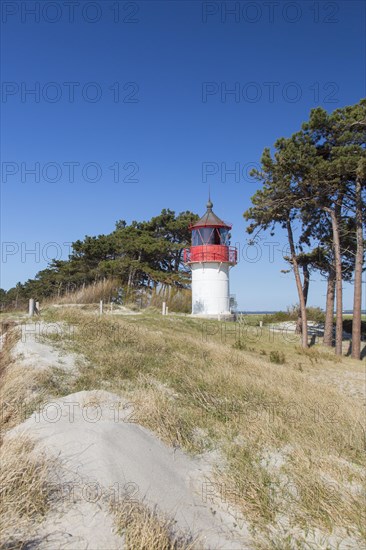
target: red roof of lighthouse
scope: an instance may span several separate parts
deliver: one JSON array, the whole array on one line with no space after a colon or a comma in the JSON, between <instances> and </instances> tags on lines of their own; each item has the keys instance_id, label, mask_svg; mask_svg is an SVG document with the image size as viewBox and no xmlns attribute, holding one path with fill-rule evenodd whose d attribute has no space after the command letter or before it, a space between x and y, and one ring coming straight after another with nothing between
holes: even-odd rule
<instances>
[{"instance_id":1,"label":"red roof of lighthouse","mask_svg":"<svg viewBox=\"0 0 366 550\"><path fill-rule=\"evenodd\" d=\"M212 210L213 204L209 198L207 205L207 210L205 214L195 223L190 227L191 229L208 226L209 227L222 227L231 228L230 224L226 223L217 216Z\"/></svg>"}]
</instances>

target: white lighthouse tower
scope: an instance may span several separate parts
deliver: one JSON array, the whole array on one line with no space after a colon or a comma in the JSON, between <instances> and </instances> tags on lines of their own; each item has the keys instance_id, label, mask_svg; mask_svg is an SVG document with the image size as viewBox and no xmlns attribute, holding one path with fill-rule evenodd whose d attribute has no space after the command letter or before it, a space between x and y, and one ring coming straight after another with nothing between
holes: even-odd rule
<instances>
[{"instance_id":1,"label":"white lighthouse tower","mask_svg":"<svg viewBox=\"0 0 366 550\"><path fill-rule=\"evenodd\" d=\"M191 247L184 250L184 262L191 266L192 276L192 315L206 317L231 316L230 303L229 269L237 263L237 249L230 246L230 233L231 226L223 221L215 215L212 209L213 205L209 198L206 212L200 220L189 227L192 233Z\"/></svg>"}]
</instances>

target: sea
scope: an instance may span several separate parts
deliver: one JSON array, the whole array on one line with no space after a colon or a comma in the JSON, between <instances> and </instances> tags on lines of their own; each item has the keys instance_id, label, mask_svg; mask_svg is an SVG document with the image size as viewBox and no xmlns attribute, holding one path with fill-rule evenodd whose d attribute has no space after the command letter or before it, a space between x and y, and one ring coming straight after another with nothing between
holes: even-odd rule
<instances>
[{"instance_id":1,"label":"sea","mask_svg":"<svg viewBox=\"0 0 366 550\"><path fill-rule=\"evenodd\" d=\"M278 312L280 310L256 310L252 311L242 310L235 313L239 314L248 315L269 314L273 314ZM343 314L351 314L354 312L351 310L343 310ZM366 310L362 310L362 315L364 315L366 314Z\"/></svg>"}]
</instances>

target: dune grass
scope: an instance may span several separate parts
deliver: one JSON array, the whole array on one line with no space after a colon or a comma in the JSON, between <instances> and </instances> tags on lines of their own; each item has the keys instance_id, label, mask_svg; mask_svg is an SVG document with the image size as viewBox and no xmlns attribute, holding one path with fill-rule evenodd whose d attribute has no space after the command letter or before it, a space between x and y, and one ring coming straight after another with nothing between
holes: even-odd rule
<instances>
[{"instance_id":1,"label":"dune grass","mask_svg":"<svg viewBox=\"0 0 366 550\"><path fill-rule=\"evenodd\" d=\"M15 550L31 547L37 544L37 526L45 517L49 509L55 485L52 481L56 470L55 460L34 452L35 443L23 435L10 438L6 438L3 442L0 449L0 514L1 518L0 537L0 550Z\"/></svg>"},{"instance_id":2,"label":"dune grass","mask_svg":"<svg viewBox=\"0 0 366 550\"><path fill-rule=\"evenodd\" d=\"M100 316L71 308L44 312L43 321L60 322L60 331L47 336L53 344L78 353L87 360L80 362L74 376L55 368L36 374L17 365L10 356L10 349L17 339L16 330L10 331L3 352L2 389L2 427L7 429L30 415L40 401L82 390L104 389L128 398L133 405L133 419L149 428L168 444L181 447L189 453L201 453L216 448L222 457L211 477L221 501L232 503L251 525L257 548L303 548L320 533L326 547L336 547L337 541L348 537L357 548L365 539L364 499L362 491L365 457L362 401L352 398L333 382L334 377L362 373L362 365L350 359L335 357L331 350L318 346L302 351L294 335L275 334L266 328L173 316L164 318L156 314L147 314L134 317ZM144 526L157 517L147 518L139 511L129 527L133 542L139 528L144 541ZM23 487L24 497L33 499ZM173 544L169 535L167 544ZM322 380L315 379L321 373Z\"/></svg>"},{"instance_id":3,"label":"dune grass","mask_svg":"<svg viewBox=\"0 0 366 550\"><path fill-rule=\"evenodd\" d=\"M331 546L347 536L355 546L364 544L365 534L364 500L362 491L365 457L362 401L352 398L339 388L328 375L347 372L360 374L363 366L349 358L336 358L330 350L319 346L303 351L294 335L286 336L256 327L176 316L164 318L156 314L146 314L134 317L98 316L71 309L47 311L43 320L74 326L74 331L65 330L53 337L53 343L83 355L87 361L79 365L77 375L69 381L55 378L51 390L55 396L82 390L101 389L118 393L133 403L134 420L149 428L170 445L180 446L191 454L217 449L222 457L217 464L212 480L222 501L232 503L251 525L258 547L304 548L312 538L321 535ZM323 378L321 383L316 377L320 372Z\"/></svg>"},{"instance_id":4,"label":"dune grass","mask_svg":"<svg viewBox=\"0 0 366 550\"><path fill-rule=\"evenodd\" d=\"M0 443L1 443L4 432L23 421L32 414L39 404L47 400L50 394L48 387L54 375L54 371L44 371L27 368L11 354L15 345L20 338L20 330L18 326L12 323L4 331L5 339L0 354L0 362L1 366L0 373Z\"/></svg>"},{"instance_id":5,"label":"dune grass","mask_svg":"<svg viewBox=\"0 0 366 550\"><path fill-rule=\"evenodd\" d=\"M19 339L20 333L13 321L12 321L3 323L2 327L3 343L0 355L0 408L1 412L0 427L0 549L9 550L17 550L33 543L36 539L36 524L43 520L48 510L53 488L52 475L55 470L55 461L34 452L34 442L23 435L4 438L5 432L10 428L20 423L34 411L39 396L35 388L44 393L41 377L37 378L34 373L17 364L12 354L12 349Z\"/></svg>"},{"instance_id":6,"label":"dune grass","mask_svg":"<svg viewBox=\"0 0 366 550\"><path fill-rule=\"evenodd\" d=\"M111 510L114 516L118 534L125 536L123 549L128 550L199 550L198 540L193 538L190 534L184 533L177 533L174 520L164 516L156 509L152 509L141 501L132 502L127 500L118 504L113 503Z\"/></svg>"}]
</instances>

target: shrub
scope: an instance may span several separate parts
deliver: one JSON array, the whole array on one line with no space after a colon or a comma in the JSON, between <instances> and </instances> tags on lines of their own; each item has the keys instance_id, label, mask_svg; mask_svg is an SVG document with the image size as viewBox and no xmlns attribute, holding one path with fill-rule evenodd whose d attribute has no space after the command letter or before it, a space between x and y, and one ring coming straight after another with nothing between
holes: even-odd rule
<instances>
[{"instance_id":1,"label":"shrub","mask_svg":"<svg viewBox=\"0 0 366 550\"><path fill-rule=\"evenodd\" d=\"M308 307L307 309L306 307L308 321L309 320L316 322L321 323L325 321L325 313L321 308L317 307Z\"/></svg>"},{"instance_id":2,"label":"shrub","mask_svg":"<svg viewBox=\"0 0 366 550\"><path fill-rule=\"evenodd\" d=\"M285 356L283 352L277 351L271 351L269 356L270 360L271 363L280 364L284 364L285 362Z\"/></svg>"},{"instance_id":3,"label":"shrub","mask_svg":"<svg viewBox=\"0 0 366 550\"><path fill-rule=\"evenodd\" d=\"M272 314L268 315L265 316L263 320L264 322L269 324L287 321L290 320L296 320L297 318L297 314L290 313L290 312L279 311Z\"/></svg>"},{"instance_id":4,"label":"shrub","mask_svg":"<svg viewBox=\"0 0 366 550\"><path fill-rule=\"evenodd\" d=\"M239 338L239 339L235 341L232 347L235 349L240 350L247 350L247 346L246 343Z\"/></svg>"},{"instance_id":5,"label":"shrub","mask_svg":"<svg viewBox=\"0 0 366 550\"><path fill-rule=\"evenodd\" d=\"M269 324L282 322L289 321L294 321L298 320L299 310L298 306L292 306L288 307L287 311L279 311L272 314L266 315L263 318L263 322ZM306 308L308 320L321 323L325 321L325 313L321 308L317 307L309 307Z\"/></svg>"}]
</instances>

